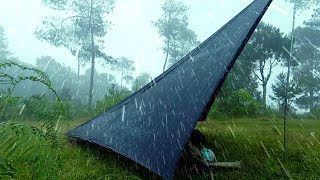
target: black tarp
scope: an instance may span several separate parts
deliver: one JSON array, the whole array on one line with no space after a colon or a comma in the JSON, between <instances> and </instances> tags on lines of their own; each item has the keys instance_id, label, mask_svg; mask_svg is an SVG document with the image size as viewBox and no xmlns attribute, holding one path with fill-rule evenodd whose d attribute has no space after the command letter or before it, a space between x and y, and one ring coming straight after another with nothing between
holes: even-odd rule
<instances>
[{"instance_id":1,"label":"black tarp","mask_svg":"<svg viewBox=\"0 0 320 180\"><path fill-rule=\"evenodd\" d=\"M95 143L112 150L138 163L156 173L166 179L172 179L177 163L192 131L199 119L204 119L214 100L216 95L227 75L240 53L270 4L272 0L256 0L219 30L186 56L154 80L112 108L82 125L69 131L67 135L73 137Z\"/></svg>"}]
</instances>

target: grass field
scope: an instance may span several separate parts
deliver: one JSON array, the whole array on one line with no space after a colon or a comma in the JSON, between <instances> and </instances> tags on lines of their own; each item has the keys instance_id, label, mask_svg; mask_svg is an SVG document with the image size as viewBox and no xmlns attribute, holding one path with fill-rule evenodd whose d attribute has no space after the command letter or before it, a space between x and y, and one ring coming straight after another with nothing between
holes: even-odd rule
<instances>
[{"instance_id":1,"label":"grass field","mask_svg":"<svg viewBox=\"0 0 320 180\"><path fill-rule=\"evenodd\" d=\"M302 120L293 120L289 121L288 132L288 146L287 159L284 158L283 137L283 126L282 121L263 120L251 119L237 119L225 121L211 121L198 127L205 133L209 140L209 147L214 149L219 161L230 161L241 160L243 164L243 168L239 171L227 172L218 172L213 175L217 179L320 179L320 146L319 137L320 121L310 120L300 121Z\"/></svg>"},{"instance_id":2,"label":"grass field","mask_svg":"<svg viewBox=\"0 0 320 180\"><path fill-rule=\"evenodd\" d=\"M314 120L290 120L288 128L288 148L287 159L284 158L282 124L281 120L255 119L230 119L228 120L210 120L206 122L199 123L198 127L206 136L208 140L208 148L213 149L219 161L242 161L242 170L222 170L211 173L203 173L197 174L191 173L185 174L177 173L175 177L177 179L223 179L320 179L320 121ZM76 121L70 121L60 122L56 127L60 132L58 137L59 143L58 147L52 147L47 141L36 138L31 134L29 138L27 135L17 137L16 141L21 140L23 146L37 142L39 152L28 153L31 154L40 154L32 158L27 157L20 154L16 147L12 148L5 148L0 146L0 158L5 157L15 173L15 178L20 179L152 179L157 177L152 173L124 158L97 146L78 142L63 135L66 131L86 121L83 119ZM1 172L1 162L0 164L0 179L10 179L10 175ZM39 126L38 122L28 123ZM0 135L5 131L0 129Z\"/></svg>"}]
</instances>

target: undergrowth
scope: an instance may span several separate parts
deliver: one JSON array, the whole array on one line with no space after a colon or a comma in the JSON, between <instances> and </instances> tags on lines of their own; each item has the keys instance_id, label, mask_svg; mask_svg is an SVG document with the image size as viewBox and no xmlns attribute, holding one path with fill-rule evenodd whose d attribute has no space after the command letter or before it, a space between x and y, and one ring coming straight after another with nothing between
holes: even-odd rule
<instances>
[{"instance_id":1,"label":"undergrowth","mask_svg":"<svg viewBox=\"0 0 320 180\"><path fill-rule=\"evenodd\" d=\"M284 157L282 126L282 121L273 121L254 119L227 119L229 120L218 121L210 120L205 123L199 124L198 128L204 133L208 140L208 148L212 148L219 161L242 161L242 168L239 170L222 170L211 172L200 173L188 172L185 174L176 174L175 179L227 179L318 179L320 172L320 148L319 135L317 130L320 126L320 121L310 120L301 121L291 120L289 122L288 147L287 158ZM30 125L23 126L14 124L1 125L0 135L5 136L7 140L1 142L0 148L1 166L1 175L8 178L25 179L39 178L44 179L150 179L160 178L144 168L125 158L97 145L81 142L67 137L63 134L86 120L79 121L64 121L60 122L57 128L63 130L56 134L57 144L54 143L54 137L48 135L48 131L38 120L33 124L37 127L33 131ZM16 127L11 130L11 126ZM56 126L51 126L55 130Z\"/></svg>"},{"instance_id":2,"label":"undergrowth","mask_svg":"<svg viewBox=\"0 0 320 180\"><path fill-rule=\"evenodd\" d=\"M46 179L50 178L55 179L59 176L56 170L61 165L61 160L59 152L60 147L55 129L47 124L41 128L14 123L0 123L0 135L1 139L0 144L0 175L10 179L14 178L23 179Z\"/></svg>"}]
</instances>

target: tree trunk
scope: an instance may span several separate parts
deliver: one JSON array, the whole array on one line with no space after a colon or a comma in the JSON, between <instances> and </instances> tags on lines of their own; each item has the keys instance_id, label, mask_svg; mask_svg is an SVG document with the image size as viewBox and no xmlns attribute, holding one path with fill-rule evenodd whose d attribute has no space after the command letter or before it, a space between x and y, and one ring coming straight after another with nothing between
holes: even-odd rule
<instances>
[{"instance_id":1,"label":"tree trunk","mask_svg":"<svg viewBox=\"0 0 320 180\"><path fill-rule=\"evenodd\" d=\"M266 112L267 102L266 104L267 99L267 95L266 97L267 91L267 82L263 82L262 84L263 88L263 108L264 112Z\"/></svg>"},{"instance_id":2,"label":"tree trunk","mask_svg":"<svg viewBox=\"0 0 320 180\"><path fill-rule=\"evenodd\" d=\"M123 87L122 89L123 76L123 70L121 73L121 81L120 88L121 86L120 90L122 91Z\"/></svg>"},{"instance_id":3,"label":"tree trunk","mask_svg":"<svg viewBox=\"0 0 320 180\"><path fill-rule=\"evenodd\" d=\"M166 69L167 63L169 55L170 40L170 37L167 37L167 47L166 56L163 68L163 73ZM168 18L167 22L169 23L169 22L171 18L171 14L170 13L168 14Z\"/></svg>"},{"instance_id":4,"label":"tree trunk","mask_svg":"<svg viewBox=\"0 0 320 180\"><path fill-rule=\"evenodd\" d=\"M163 68L163 73L166 69L166 67L167 63L169 54L169 50L170 42L168 37L167 39L167 49L166 56Z\"/></svg>"},{"instance_id":5,"label":"tree trunk","mask_svg":"<svg viewBox=\"0 0 320 180\"><path fill-rule=\"evenodd\" d=\"M291 40L290 53L290 57L288 61L287 80L286 78L285 92L284 117L284 153L285 159L287 156L287 122L287 118L289 109L288 104L288 94L289 88L290 70L291 62L293 54L294 42L294 31L295 27L296 9L296 3L294 3L293 16L292 27Z\"/></svg>"},{"instance_id":6,"label":"tree trunk","mask_svg":"<svg viewBox=\"0 0 320 180\"><path fill-rule=\"evenodd\" d=\"M79 86L80 76L80 61L79 54L77 58L78 58L78 70L77 74L78 78L78 84Z\"/></svg>"},{"instance_id":7,"label":"tree trunk","mask_svg":"<svg viewBox=\"0 0 320 180\"><path fill-rule=\"evenodd\" d=\"M310 88L309 92L310 94L309 109L309 113L313 113L314 111L314 101L315 103L314 96L314 92L313 87L308 87ZM310 68L311 66L310 72L311 70L312 79L314 82L316 75L314 73L315 69L316 70L314 65L314 61L312 59L310 62Z\"/></svg>"},{"instance_id":8,"label":"tree trunk","mask_svg":"<svg viewBox=\"0 0 320 180\"><path fill-rule=\"evenodd\" d=\"M117 84L112 83L112 96L116 95L115 94L115 85Z\"/></svg>"},{"instance_id":9,"label":"tree trunk","mask_svg":"<svg viewBox=\"0 0 320 180\"><path fill-rule=\"evenodd\" d=\"M93 10L93 0L91 0L90 9L90 23L91 39L91 75L90 80L89 97L89 105L88 103L89 108L91 108L92 102L93 93L94 77L95 62L95 58L94 41L94 36L93 29L94 21L92 16Z\"/></svg>"}]
</instances>

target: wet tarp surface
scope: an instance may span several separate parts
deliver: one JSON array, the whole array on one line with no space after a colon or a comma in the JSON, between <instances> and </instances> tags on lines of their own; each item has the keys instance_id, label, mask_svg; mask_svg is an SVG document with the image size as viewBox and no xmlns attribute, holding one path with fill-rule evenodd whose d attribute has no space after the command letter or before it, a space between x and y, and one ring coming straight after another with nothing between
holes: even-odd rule
<instances>
[{"instance_id":1,"label":"wet tarp surface","mask_svg":"<svg viewBox=\"0 0 320 180\"><path fill-rule=\"evenodd\" d=\"M92 142L113 150L118 153L138 163L156 173L166 179L172 179L177 163L192 131L200 117L205 118L208 110L211 106L217 92L220 88L227 74L233 65L272 0L256 0L228 23L199 46L161 75L141 89L111 109L94 118L86 123L74 129L70 130L67 134L69 136Z\"/></svg>"}]
</instances>

